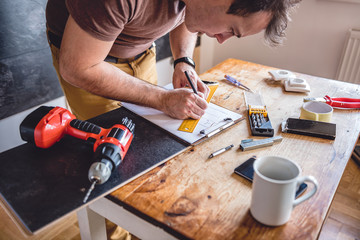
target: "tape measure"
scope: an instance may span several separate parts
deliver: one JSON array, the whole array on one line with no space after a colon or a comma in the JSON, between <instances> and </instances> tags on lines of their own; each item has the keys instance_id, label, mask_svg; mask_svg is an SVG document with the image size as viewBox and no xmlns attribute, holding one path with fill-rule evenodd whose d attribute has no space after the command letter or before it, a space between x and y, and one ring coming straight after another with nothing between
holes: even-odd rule
<instances>
[{"instance_id":1,"label":"tape measure","mask_svg":"<svg viewBox=\"0 0 360 240\"><path fill-rule=\"evenodd\" d=\"M194 120L196 119L185 119L177 130L182 131L192 133L196 127L200 119ZM202 81L209 87L210 91L210 92L206 100L209 103L211 99L219 85L218 82Z\"/></svg>"}]
</instances>

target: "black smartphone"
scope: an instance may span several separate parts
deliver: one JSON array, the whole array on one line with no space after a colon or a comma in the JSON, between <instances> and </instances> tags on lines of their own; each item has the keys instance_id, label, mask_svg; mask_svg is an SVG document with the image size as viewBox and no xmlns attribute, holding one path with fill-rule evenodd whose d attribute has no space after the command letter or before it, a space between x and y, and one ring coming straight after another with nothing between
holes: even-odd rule
<instances>
[{"instance_id":1,"label":"black smartphone","mask_svg":"<svg viewBox=\"0 0 360 240\"><path fill-rule=\"evenodd\" d=\"M325 122L316 121L301 119L292 118L288 118L285 123L282 124L282 131L284 132L297 134L310 136L328 139L334 140L336 136L336 124Z\"/></svg>"},{"instance_id":2,"label":"black smartphone","mask_svg":"<svg viewBox=\"0 0 360 240\"><path fill-rule=\"evenodd\" d=\"M234 169L234 172L239 175L243 177L252 182L254 173L253 164L256 159L256 157L251 157L251 158L247 160L243 163ZM295 197L296 198L304 192L306 191L307 185L306 183L302 183L296 192Z\"/></svg>"}]
</instances>

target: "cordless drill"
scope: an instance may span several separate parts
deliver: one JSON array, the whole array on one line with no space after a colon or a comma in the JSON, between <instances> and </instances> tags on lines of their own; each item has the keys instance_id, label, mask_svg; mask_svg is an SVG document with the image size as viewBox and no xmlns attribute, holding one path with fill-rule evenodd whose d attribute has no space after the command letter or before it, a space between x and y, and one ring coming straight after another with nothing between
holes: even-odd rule
<instances>
[{"instance_id":1,"label":"cordless drill","mask_svg":"<svg viewBox=\"0 0 360 240\"><path fill-rule=\"evenodd\" d=\"M88 173L88 177L91 183L91 186L86 195L83 201L85 203L90 195L96 184L103 184L108 180L113 170L120 165L126 154L132 141L134 134L135 123L126 117L122 118L122 124L114 124L111 128L107 129L102 128L92 123L78 119L66 109L59 107L53 107L41 106L27 116L20 125L20 135L23 140L34 144L38 147L43 148L48 148L62 139L66 134L89 142L93 144L93 149L95 153L95 161L91 166Z\"/></svg>"}]
</instances>

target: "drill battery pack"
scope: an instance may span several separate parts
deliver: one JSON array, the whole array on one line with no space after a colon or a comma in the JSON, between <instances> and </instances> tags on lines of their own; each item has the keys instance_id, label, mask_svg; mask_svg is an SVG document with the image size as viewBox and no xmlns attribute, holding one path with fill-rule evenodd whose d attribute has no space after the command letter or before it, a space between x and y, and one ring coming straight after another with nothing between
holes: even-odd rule
<instances>
[{"instance_id":1,"label":"drill battery pack","mask_svg":"<svg viewBox=\"0 0 360 240\"><path fill-rule=\"evenodd\" d=\"M272 137L274 134L274 130L272 127L266 107L266 106L259 105L255 106L249 105L248 113L249 121L250 126L252 135L255 136L268 136Z\"/></svg>"}]
</instances>

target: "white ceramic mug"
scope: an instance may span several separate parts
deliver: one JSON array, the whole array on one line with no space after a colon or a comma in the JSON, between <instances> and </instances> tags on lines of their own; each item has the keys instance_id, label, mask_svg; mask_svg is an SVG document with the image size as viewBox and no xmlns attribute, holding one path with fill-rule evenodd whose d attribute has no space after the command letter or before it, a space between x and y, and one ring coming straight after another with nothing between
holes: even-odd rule
<instances>
[{"instance_id":1,"label":"white ceramic mug","mask_svg":"<svg viewBox=\"0 0 360 240\"><path fill-rule=\"evenodd\" d=\"M294 162L285 158L274 156L265 156L254 161L254 177L250 212L255 219L261 223L271 226L277 226L285 224L289 219L293 208L297 205L310 198L316 193L318 186L317 180L311 176L301 176L301 168ZM314 186L309 192L295 199L295 194L300 184L304 182L311 182Z\"/></svg>"}]
</instances>

